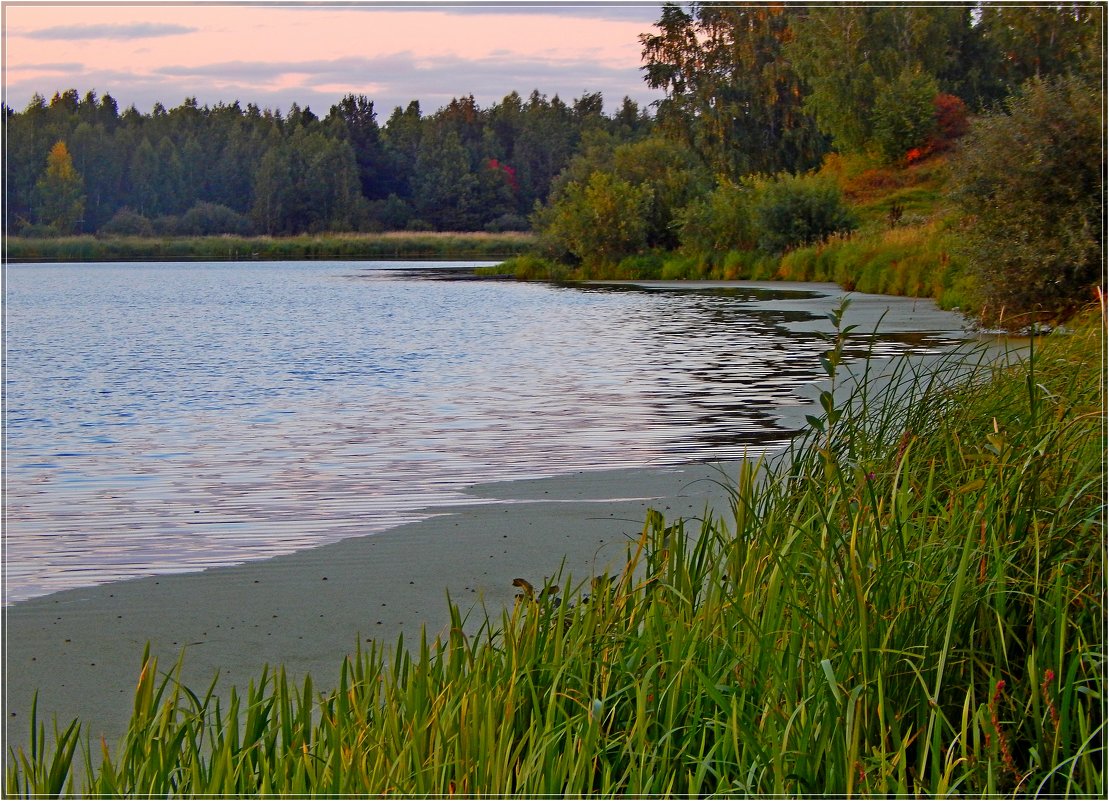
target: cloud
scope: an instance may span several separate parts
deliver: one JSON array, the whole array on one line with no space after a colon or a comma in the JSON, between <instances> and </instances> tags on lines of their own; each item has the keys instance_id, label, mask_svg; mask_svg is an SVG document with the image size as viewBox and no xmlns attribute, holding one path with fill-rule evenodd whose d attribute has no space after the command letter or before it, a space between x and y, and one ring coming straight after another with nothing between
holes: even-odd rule
<instances>
[{"instance_id":1,"label":"cloud","mask_svg":"<svg viewBox=\"0 0 1109 801\"><path fill-rule=\"evenodd\" d=\"M255 102L263 95L286 97L285 107L294 101L303 106L309 103L319 112L341 99L320 89L340 85L368 95L379 112L385 115L393 108L418 99L424 112L434 112L454 98L473 94L479 105L487 108L514 90L526 98L534 89L549 96L558 95L567 102L585 93L601 92L611 110L627 96L645 106L660 96L643 83L637 70L607 66L594 60L530 57L501 53L478 59L467 59L454 56L430 56L404 52L374 57L349 57L327 60L264 62L233 61L195 65L169 65L158 68L157 75L177 86L192 86L186 94L202 94L197 88L217 83L222 87L241 87L241 100Z\"/></svg>"},{"instance_id":2,"label":"cloud","mask_svg":"<svg viewBox=\"0 0 1109 801\"><path fill-rule=\"evenodd\" d=\"M41 40L64 40L71 41L101 39L123 40L172 36L198 32L198 28L172 24L143 23L133 24L107 24L56 26L22 33L24 37Z\"/></svg>"},{"instance_id":3,"label":"cloud","mask_svg":"<svg viewBox=\"0 0 1109 801\"><path fill-rule=\"evenodd\" d=\"M47 72L78 73L84 69L83 64L76 62L39 62L37 63L23 63L14 68L20 72Z\"/></svg>"},{"instance_id":4,"label":"cloud","mask_svg":"<svg viewBox=\"0 0 1109 801\"><path fill-rule=\"evenodd\" d=\"M608 2L598 2L594 0L552 1L512 0L486 0L475 2L468 0L430 0L426 2L408 0L403 6L404 10L413 12L426 11L448 12L453 15L553 15L564 17L625 22L641 22L649 25L660 19L663 2L643 2L639 0L612 0ZM344 10L380 11L392 4L366 3L344 6ZM290 7L311 10L312 4Z\"/></svg>"},{"instance_id":5,"label":"cloud","mask_svg":"<svg viewBox=\"0 0 1109 801\"><path fill-rule=\"evenodd\" d=\"M208 106L235 101L285 110L294 102L323 114L346 93L367 95L382 117L416 99L425 113L433 113L454 98L470 95L485 109L514 91L526 98L533 90L566 101L600 91L611 114L626 95L644 107L661 96L643 82L634 30L647 30L659 13L660 3L495 3L445 4L440 0L427 4L393 2L358 5L284 5L270 14L229 18L220 15L153 19L93 18L83 21L61 17L20 28L23 65L8 52L7 101L16 106L35 93L92 88L111 93L123 108L133 103L144 112L158 102L172 108L189 96ZM217 5L222 13L245 14L251 7ZM196 31L190 37L135 39L128 48L127 37L173 36ZM336 25L343 26L332 46L322 45ZM343 16L346 11L388 11L378 18L368 13ZM109 47L101 43L106 37L118 37ZM318 17L307 12L326 8ZM24 68L39 61L39 70Z\"/></svg>"}]
</instances>

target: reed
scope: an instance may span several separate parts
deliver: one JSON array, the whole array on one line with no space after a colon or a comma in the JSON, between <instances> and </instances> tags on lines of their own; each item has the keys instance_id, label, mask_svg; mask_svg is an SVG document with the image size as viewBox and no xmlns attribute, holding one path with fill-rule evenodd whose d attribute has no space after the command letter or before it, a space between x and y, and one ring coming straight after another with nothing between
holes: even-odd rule
<instances>
[{"instance_id":1,"label":"reed","mask_svg":"<svg viewBox=\"0 0 1109 801\"><path fill-rule=\"evenodd\" d=\"M501 259L526 252L535 244L531 234L511 232L496 234L480 232L386 232L378 234L325 234L284 237L245 237L228 235L197 237L103 237L84 236L36 239L10 236L5 241L5 261L14 262L176 261L274 260L301 259Z\"/></svg>"},{"instance_id":2,"label":"reed","mask_svg":"<svg viewBox=\"0 0 1109 801\"><path fill-rule=\"evenodd\" d=\"M533 589L525 580L515 607L468 626L452 603L450 632L432 641L360 648L343 662L334 691L292 686L281 670L270 671L223 707L211 687L202 696L179 685L180 663L166 672L146 653L129 729L114 753L79 746L78 724L56 731L53 745L35 720L31 751L10 756L6 790L11 797L76 792L85 795L669 795L1105 795L1104 535L1105 444L1103 320L1089 319L1073 331L1033 340L1023 356L1000 361L964 351L927 366L909 360L852 374L843 357L862 342L839 310L824 362L830 383L806 429L777 460L745 463L731 485L731 509L698 521L669 521L651 511L621 574Z\"/></svg>"},{"instance_id":3,"label":"reed","mask_svg":"<svg viewBox=\"0 0 1109 801\"><path fill-rule=\"evenodd\" d=\"M775 274L776 279L835 282L852 291L902 296L934 298L942 309L965 307L967 300L967 281L963 263L958 254L957 235L951 229L952 222L944 217L909 222L895 227L876 227L845 237L836 237L820 244L795 250L783 256Z\"/></svg>"}]
</instances>

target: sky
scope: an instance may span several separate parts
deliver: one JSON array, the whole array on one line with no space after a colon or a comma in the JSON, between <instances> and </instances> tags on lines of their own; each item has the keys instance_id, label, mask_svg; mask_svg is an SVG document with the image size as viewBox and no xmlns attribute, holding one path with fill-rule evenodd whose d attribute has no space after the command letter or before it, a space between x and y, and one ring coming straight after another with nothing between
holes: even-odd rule
<instances>
[{"instance_id":1,"label":"sky","mask_svg":"<svg viewBox=\"0 0 1109 801\"><path fill-rule=\"evenodd\" d=\"M424 113L432 113L457 97L473 94L480 108L490 107L514 89L525 98L534 90L569 101L585 93L602 92L607 113L612 113L627 95L644 107L662 95L642 81L640 34L651 32L661 10L661 2L433 2L204 2L182 3L124 2L3 2L4 103L21 111L36 92L47 98L69 88L113 95L122 110L131 105L148 114L157 101L169 109L194 96L202 106L239 101L286 112L293 102L322 115L346 94L367 95L383 123L394 108L418 99Z\"/></svg>"}]
</instances>

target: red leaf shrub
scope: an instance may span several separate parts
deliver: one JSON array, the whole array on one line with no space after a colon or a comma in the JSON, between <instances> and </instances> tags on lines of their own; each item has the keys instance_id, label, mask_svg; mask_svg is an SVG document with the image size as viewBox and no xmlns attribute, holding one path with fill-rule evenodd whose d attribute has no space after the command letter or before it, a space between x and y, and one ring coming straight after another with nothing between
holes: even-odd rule
<instances>
[{"instance_id":1,"label":"red leaf shrub","mask_svg":"<svg viewBox=\"0 0 1109 801\"><path fill-rule=\"evenodd\" d=\"M933 101L937 131L929 145L930 150L937 152L948 149L954 141L967 133L969 129L966 106L963 100L953 94L939 93Z\"/></svg>"}]
</instances>

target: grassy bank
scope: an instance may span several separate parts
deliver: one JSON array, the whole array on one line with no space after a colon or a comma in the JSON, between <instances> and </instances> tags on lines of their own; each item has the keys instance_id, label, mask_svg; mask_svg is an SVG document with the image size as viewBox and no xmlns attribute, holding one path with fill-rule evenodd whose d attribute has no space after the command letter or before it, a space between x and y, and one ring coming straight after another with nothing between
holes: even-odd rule
<instances>
[{"instance_id":1,"label":"grassy bank","mask_svg":"<svg viewBox=\"0 0 1109 801\"><path fill-rule=\"evenodd\" d=\"M6 782L9 797L66 791L90 795L400 794L405 795L763 794L910 795L1104 794L1105 622L1103 321L1089 318L1076 331L1033 342L1032 357L1008 366L980 368L955 381L942 365L926 372L903 362L888 393L862 385L848 402L822 398L825 411L794 444L786 459L740 472L729 516L688 525L651 513L621 575L594 578L569 593L525 586L516 607L467 636L456 607L448 639L387 651L378 643L344 661L335 691L290 685L279 668L221 706L210 689L193 693L147 660L137 686L131 727L114 754L82 741L78 725L41 731L29 753L12 757ZM825 369L840 384L842 335L830 342Z\"/></svg>"},{"instance_id":2,"label":"grassy bank","mask_svg":"<svg viewBox=\"0 0 1109 801\"><path fill-rule=\"evenodd\" d=\"M507 273L524 280L773 280L834 282L851 291L935 299L942 309L965 308L968 301L967 283L958 246L960 216L944 198L948 164L943 156L907 167L877 165L865 157L843 158L831 155L820 173L838 183L859 225L854 232L780 254L768 254L755 249L707 252L661 251L629 256L614 264L587 263L571 266L530 254L514 257L502 266L485 270L487 274Z\"/></svg>"},{"instance_id":3,"label":"grassy bank","mask_svg":"<svg viewBox=\"0 0 1109 801\"><path fill-rule=\"evenodd\" d=\"M229 236L145 238L141 237L101 237L85 236L35 239L18 237L7 237L5 259L10 262L182 261L337 259L465 259L486 260L501 259L525 252L533 245L533 236L522 233L389 232L378 234L327 234L284 237L249 237Z\"/></svg>"},{"instance_id":4,"label":"grassy bank","mask_svg":"<svg viewBox=\"0 0 1109 801\"><path fill-rule=\"evenodd\" d=\"M905 168L869 166L865 160L834 157L825 164L824 172L835 176L858 219L860 227L852 234L786 253L775 267L774 277L787 280L836 282L850 290L889 295L934 298L942 308L966 307L968 289L958 244L961 216L944 198L947 175L947 162L942 156Z\"/></svg>"}]
</instances>

